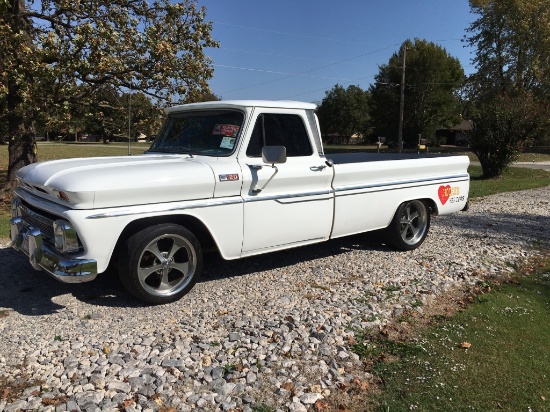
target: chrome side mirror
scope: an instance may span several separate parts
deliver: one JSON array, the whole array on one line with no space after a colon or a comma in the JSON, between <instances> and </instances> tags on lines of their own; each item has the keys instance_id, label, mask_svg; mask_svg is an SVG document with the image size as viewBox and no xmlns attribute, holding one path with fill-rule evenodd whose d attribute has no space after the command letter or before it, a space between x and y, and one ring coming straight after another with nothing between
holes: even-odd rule
<instances>
[{"instance_id":1,"label":"chrome side mirror","mask_svg":"<svg viewBox=\"0 0 550 412\"><path fill-rule=\"evenodd\" d=\"M287 158L286 153L286 147L282 146L264 146L262 149L262 159L264 163L275 165L273 164L279 164L286 163Z\"/></svg>"}]
</instances>

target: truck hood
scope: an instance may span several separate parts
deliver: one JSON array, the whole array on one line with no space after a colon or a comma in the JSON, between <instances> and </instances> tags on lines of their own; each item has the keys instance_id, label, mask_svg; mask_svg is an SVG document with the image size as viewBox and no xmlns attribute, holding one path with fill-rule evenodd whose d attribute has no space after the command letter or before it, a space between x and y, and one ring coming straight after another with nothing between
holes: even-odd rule
<instances>
[{"instance_id":1,"label":"truck hood","mask_svg":"<svg viewBox=\"0 0 550 412\"><path fill-rule=\"evenodd\" d=\"M24 190L29 191L36 195L75 209L103 208L209 198L213 197L215 181L211 167L187 156L177 155L139 155L137 156L86 158L59 160L33 164L20 169L17 175Z\"/></svg>"}]
</instances>

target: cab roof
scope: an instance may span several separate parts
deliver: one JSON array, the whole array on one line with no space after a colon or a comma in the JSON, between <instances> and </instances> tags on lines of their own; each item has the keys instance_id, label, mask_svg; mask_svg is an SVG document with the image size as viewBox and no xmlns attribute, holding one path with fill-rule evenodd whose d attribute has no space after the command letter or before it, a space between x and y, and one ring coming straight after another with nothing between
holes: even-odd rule
<instances>
[{"instance_id":1,"label":"cab roof","mask_svg":"<svg viewBox=\"0 0 550 412\"><path fill-rule=\"evenodd\" d=\"M164 110L167 114L175 112L200 109L215 109L230 108L241 109L253 107L274 108L300 109L307 110L314 110L317 106L312 103L293 101L287 101L283 100L279 101L263 100L223 100L221 101L213 101L187 104L170 107Z\"/></svg>"}]
</instances>

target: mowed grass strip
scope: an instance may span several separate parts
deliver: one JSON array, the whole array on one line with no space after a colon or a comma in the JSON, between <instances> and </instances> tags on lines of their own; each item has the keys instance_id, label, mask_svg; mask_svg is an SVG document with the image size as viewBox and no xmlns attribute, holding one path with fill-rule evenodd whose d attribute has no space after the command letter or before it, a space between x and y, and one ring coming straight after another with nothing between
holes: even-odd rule
<instances>
[{"instance_id":1,"label":"mowed grass strip","mask_svg":"<svg viewBox=\"0 0 550 412\"><path fill-rule=\"evenodd\" d=\"M407 342L391 342L391 344L369 340L364 344L375 345L393 356L392 361L374 362L373 371L381 380L380 391L368 398L362 406L364 410L385 411L550 411L550 327L550 258L546 250L546 255L521 268L512 279L499 284L478 286L478 293L468 296L472 303L466 309L449 318L436 318L431 320L431 326L421 332L420 338ZM396 352L395 347L408 348ZM376 359L385 359L379 353Z\"/></svg>"},{"instance_id":2,"label":"mowed grass strip","mask_svg":"<svg viewBox=\"0 0 550 412\"><path fill-rule=\"evenodd\" d=\"M484 179L482 176L482 170L480 166L470 166L468 170L471 178L470 191L469 196L473 199L499 193L537 188L550 185L550 171L538 169L532 169L516 167L509 168L503 175L498 178L492 179Z\"/></svg>"}]
</instances>

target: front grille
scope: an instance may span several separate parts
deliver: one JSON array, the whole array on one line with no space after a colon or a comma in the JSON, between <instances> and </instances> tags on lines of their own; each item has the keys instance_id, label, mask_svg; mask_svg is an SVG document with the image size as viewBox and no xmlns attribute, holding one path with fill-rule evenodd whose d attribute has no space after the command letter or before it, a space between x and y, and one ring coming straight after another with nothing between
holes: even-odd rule
<instances>
[{"instance_id":1,"label":"front grille","mask_svg":"<svg viewBox=\"0 0 550 412\"><path fill-rule=\"evenodd\" d=\"M53 220L40 214L33 211L24 205L20 205L21 218L31 226L41 231L43 235L53 240L54 238L53 224Z\"/></svg>"}]
</instances>

